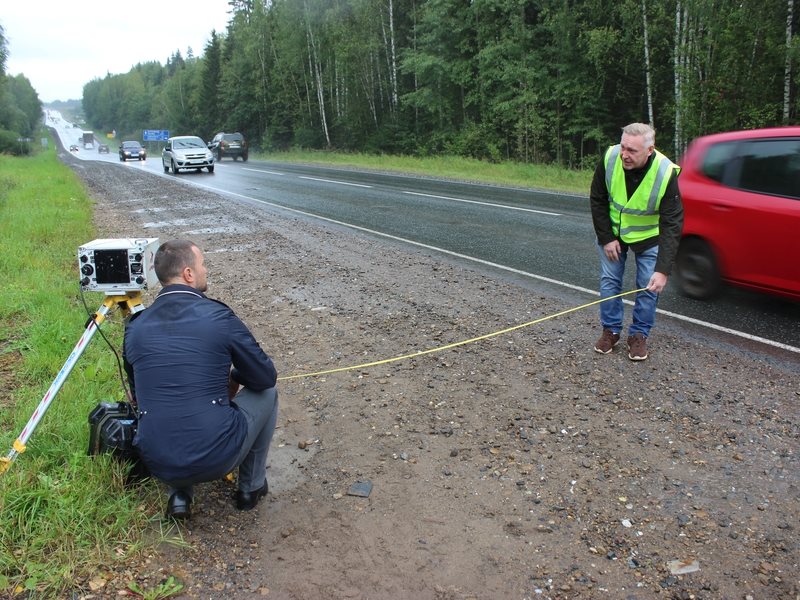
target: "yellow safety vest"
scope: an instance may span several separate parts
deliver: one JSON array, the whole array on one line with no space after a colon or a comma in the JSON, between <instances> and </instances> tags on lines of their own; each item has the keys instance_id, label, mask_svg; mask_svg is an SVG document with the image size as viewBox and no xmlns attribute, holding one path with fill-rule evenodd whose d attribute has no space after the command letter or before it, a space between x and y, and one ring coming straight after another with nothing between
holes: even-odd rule
<instances>
[{"instance_id":1,"label":"yellow safety vest","mask_svg":"<svg viewBox=\"0 0 800 600\"><path fill-rule=\"evenodd\" d=\"M630 198L628 197L623 166L620 157L620 144L609 147L605 155L605 180L609 195L610 204L609 209L613 233L628 245L659 235L659 206L673 173L680 173L680 168L657 150L654 151L655 156L649 169L638 187Z\"/></svg>"}]
</instances>

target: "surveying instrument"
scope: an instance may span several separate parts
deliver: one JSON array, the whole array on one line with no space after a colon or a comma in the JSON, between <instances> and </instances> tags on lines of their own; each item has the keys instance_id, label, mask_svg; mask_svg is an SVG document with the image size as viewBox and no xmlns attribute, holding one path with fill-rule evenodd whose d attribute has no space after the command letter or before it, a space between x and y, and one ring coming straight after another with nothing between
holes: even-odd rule
<instances>
[{"instance_id":1,"label":"surveying instrument","mask_svg":"<svg viewBox=\"0 0 800 600\"><path fill-rule=\"evenodd\" d=\"M80 284L81 291L104 292L105 298L101 306L88 320L84 332L27 423L7 455L0 459L0 476L8 469L17 456L25 451L27 443L41 419L89 343L112 309L119 308L125 317L144 310L141 298L143 291L154 287L158 282L154 268L154 257L159 245L158 237L137 239L97 239L78 248L78 264L81 277Z\"/></svg>"}]
</instances>

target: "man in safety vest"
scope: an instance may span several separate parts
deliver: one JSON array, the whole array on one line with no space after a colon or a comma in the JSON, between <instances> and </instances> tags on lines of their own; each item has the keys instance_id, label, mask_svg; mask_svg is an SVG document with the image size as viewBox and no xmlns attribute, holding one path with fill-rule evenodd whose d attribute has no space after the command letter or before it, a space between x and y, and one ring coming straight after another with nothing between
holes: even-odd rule
<instances>
[{"instance_id":1,"label":"man in safety vest","mask_svg":"<svg viewBox=\"0 0 800 600\"><path fill-rule=\"evenodd\" d=\"M649 124L633 123L623 127L620 145L610 146L596 169L590 191L590 204L601 262L600 285L601 299L621 293L626 260L629 248L634 253L636 265L636 288L647 288L637 294L627 341L631 360L640 361L648 358L647 339L654 324L658 295L665 287L677 252L683 225L683 210L678 183L680 168L655 149L655 131ZM623 302L621 297L600 303L600 317L603 331L595 346L595 351L604 354L610 353L619 341L623 327Z\"/></svg>"}]
</instances>

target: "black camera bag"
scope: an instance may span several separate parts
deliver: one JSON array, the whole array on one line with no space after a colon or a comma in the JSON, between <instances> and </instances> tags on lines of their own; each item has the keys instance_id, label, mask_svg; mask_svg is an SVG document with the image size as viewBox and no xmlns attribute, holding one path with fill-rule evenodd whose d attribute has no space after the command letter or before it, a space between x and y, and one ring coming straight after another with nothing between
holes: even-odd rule
<instances>
[{"instance_id":1,"label":"black camera bag","mask_svg":"<svg viewBox=\"0 0 800 600\"><path fill-rule=\"evenodd\" d=\"M93 409L88 418L90 432L88 454L93 455L104 453L110 453L131 466L128 477L129 481L146 477L148 472L133 444L138 422L136 411L130 403L120 401L111 403L107 402L101 402Z\"/></svg>"}]
</instances>

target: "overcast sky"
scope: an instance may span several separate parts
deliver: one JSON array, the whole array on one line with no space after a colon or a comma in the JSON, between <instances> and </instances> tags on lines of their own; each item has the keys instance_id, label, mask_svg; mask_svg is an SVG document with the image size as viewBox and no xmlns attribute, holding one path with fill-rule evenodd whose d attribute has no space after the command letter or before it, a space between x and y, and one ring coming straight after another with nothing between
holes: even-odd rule
<instances>
[{"instance_id":1,"label":"overcast sky","mask_svg":"<svg viewBox=\"0 0 800 600\"><path fill-rule=\"evenodd\" d=\"M116 0L4 0L0 9L0 25L4 27L8 53L6 69L8 75L25 74L43 103L59 100L81 99L84 84L108 74L126 73L138 62L156 61L165 64L170 55L178 50L185 57L190 46L196 56L201 55L213 29L225 33L228 17L228 0L171 1L167 0L134 0L129 2Z\"/></svg>"}]
</instances>

